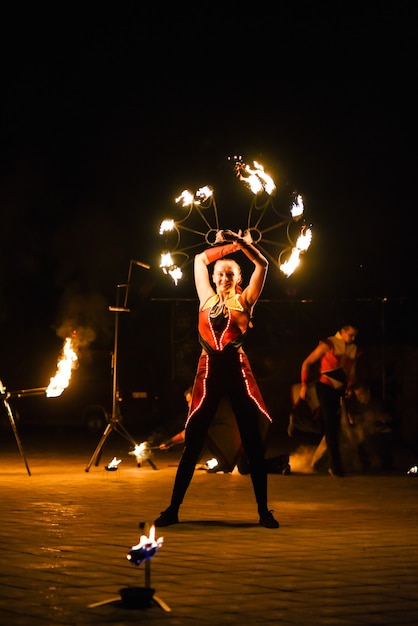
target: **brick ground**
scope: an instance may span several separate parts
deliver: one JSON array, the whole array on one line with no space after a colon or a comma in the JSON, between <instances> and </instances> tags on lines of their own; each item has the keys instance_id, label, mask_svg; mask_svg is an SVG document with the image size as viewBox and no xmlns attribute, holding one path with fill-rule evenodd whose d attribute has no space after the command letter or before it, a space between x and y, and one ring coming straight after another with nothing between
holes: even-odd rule
<instances>
[{"instance_id":1,"label":"brick ground","mask_svg":"<svg viewBox=\"0 0 418 626\"><path fill-rule=\"evenodd\" d=\"M405 472L371 475L349 475L342 480L316 474L269 474L270 505L281 524L277 531L260 528L249 477L238 474L210 474L197 470L180 513L181 524L156 531L165 538L163 546L151 563L151 585L170 611L153 602L147 609L127 609L120 600L120 588L145 585L145 565L135 566L125 559L130 547L139 541L139 521L151 522L168 503L180 451L164 453L158 451L154 458L156 470L146 463L138 468L127 443L114 432L107 441L99 465L84 471L98 441L64 436L53 441L49 435L20 438L31 473L29 477L15 441L8 433L0 442L0 624L28 626L158 624L189 626L209 624L250 626L254 624L331 625L416 625L418 621L418 478L407 477ZM123 460L116 472L107 472L103 467L115 456Z\"/></svg>"}]
</instances>

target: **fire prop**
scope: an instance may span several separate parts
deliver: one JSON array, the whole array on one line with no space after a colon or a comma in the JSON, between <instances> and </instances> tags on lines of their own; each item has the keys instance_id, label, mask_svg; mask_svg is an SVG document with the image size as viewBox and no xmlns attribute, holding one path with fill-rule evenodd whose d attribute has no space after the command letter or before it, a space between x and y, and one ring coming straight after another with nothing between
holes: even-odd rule
<instances>
[{"instance_id":1,"label":"fire prop","mask_svg":"<svg viewBox=\"0 0 418 626\"><path fill-rule=\"evenodd\" d=\"M119 465L121 462L122 461L115 458L117 457L114 457L110 463L106 466L105 465L105 470L108 471L115 471L118 469Z\"/></svg>"},{"instance_id":2,"label":"fire prop","mask_svg":"<svg viewBox=\"0 0 418 626\"><path fill-rule=\"evenodd\" d=\"M51 378L48 386L45 392L47 397L56 397L61 395L68 386L71 378L72 372L78 365L78 357L75 344L75 333L70 337L66 338L63 346L62 355L57 364L57 371L54 377Z\"/></svg>"},{"instance_id":3,"label":"fire prop","mask_svg":"<svg viewBox=\"0 0 418 626\"><path fill-rule=\"evenodd\" d=\"M148 606L153 599L166 613L172 611L165 602L154 593L155 590L151 588L151 560L160 548L163 542L163 537L155 538L155 527L153 524L149 531L149 536L142 534L139 543L131 548L126 558L134 565L139 566L143 561L145 564L145 587L128 587L120 590L121 597L126 605L132 608L142 608ZM141 523L140 527L145 531L149 528L149 524Z\"/></svg>"},{"instance_id":4,"label":"fire prop","mask_svg":"<svg viewBox=\"0 0 418 626\"><path fill-rule=\"evenodd\" d=\"M217 459L213 457L213 458L207 460L204 467L209 470L214 470L219 464L218 460Z\"/></svg>"},{"instance_id":5,"label":"fire prop","mask_svg":"<svg viewBox=\"0 0 418 626\"><path fill-rule=\"evenodd\" d=\"M139 526L145 532L149 532L149 536L142 534L139 543L131 548L126 558L135 566L140 566L144 561L145 567L145 586L130 586L119 589L120 596L97 602L88 605L88 608L94 608L119 601L121 599L126 607L132 609L143 609L149 607L152 601L159 605L166 612L172 611L167 604L159 597L155 595L155 591L151 586L151 560L160 548L163 542L163 537L155 538L155 528L154 524L149 530L149 525L142 521Z\"/></svg>"},{"instance_id":6,"label":"fire prop","mask_svg":"<svg viewBox=\"0 0 418 626\"><path fill-rule=\"evenodd\" d=\"M300 263L300 257L310 246L312 238L312 230L304 218L304 204L301 194L294 194L290 210L283 212L278 212L272 200L276 192L276 184L261 164L255 161L252 167L244 163L240 155L229 158L233 163L237 178L245 184L253 195L248 214L246 232L250 233L252 241L258 245L265 255L286 277L290 277ZM165 240L165 248L161 254L160 267L164 273L170 276L176 286L182 277L184 268L191 260L189 253L190 249L214 244L219 225L218 211L214 196L214 189L208 185L198 189L195 193L185 189L175 200L185 212L176 220L171 218L163 220L160 226L160 234ZM286 243L275 240L267 239L266 234L281 228L286 228ZM181 233L187 233L190 240L194 234L195 243L180 249ZM269 246L271 250L265 248Z\"/></svg>"},{"instance_id":7,"label":"fire prop","mask_svg":"<svg viewBox=\"0 0 418 626\"><path fill-rule=\"evenodd\" d=\"M163 543L163 537L155 538L155 526L153 525L150 530L149 537L145 535L141 535L139 543L131 548L126 558L133 564L139 566L143 562L148 560L155 556L155 555Z\"/></svg>"},{"instance_id":8,"label":"fire prop","mask_svg":"<svg viewBox=\"0 0 418 626\"><path fill-rule=\"evenodd\" d=\"M139 444L136 444L133 450L128 453L136 458L137 466L140 467L143 462L148 462L153 469L157 469L155 465L152 460L152 451L155 449L146 441Z\"/></svg>"}]
</instances>

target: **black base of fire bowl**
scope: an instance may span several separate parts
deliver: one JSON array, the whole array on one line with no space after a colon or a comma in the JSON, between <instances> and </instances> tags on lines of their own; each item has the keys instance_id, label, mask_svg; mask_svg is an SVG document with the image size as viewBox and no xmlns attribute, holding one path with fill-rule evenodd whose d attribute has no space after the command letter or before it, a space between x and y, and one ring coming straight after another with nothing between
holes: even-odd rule
<instances>
[{"instance_id":1,"label":"black base of fire bowl","mask_svg":"<svg viewBox=\"0 0 418 626\"><path fill-rule=\"evenodd\" d=\"M147 587L126 587L119 590L123 603L126 608L145 608L151 605L155 589Z\"/></svg>"}]
</instances>

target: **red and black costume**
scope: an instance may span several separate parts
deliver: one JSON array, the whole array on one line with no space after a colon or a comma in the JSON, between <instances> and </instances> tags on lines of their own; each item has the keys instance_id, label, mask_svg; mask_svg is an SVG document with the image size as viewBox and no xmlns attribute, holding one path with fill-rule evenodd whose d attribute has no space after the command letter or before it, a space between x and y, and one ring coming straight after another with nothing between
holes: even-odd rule
<instances>
[{"instance_id":1,"label":"red and black costume","mask_svg":"<svg viewBox=\"0 0 418 626\"><path fill-rule=\"evenodd\" d=\"M329 348L320 360L320 376L316 386L317 395L320 405L323 422L324 432L333 472L337 474L343 474L341 462L339 444L338 440L340 427L340 414L341 398L353 382L355 362L358 348L354 343L346 344L339 331L335 335L322 340Z\"/></svg>"},{"instance_id":2,"label":"red and black costume","mask_svg":"<svg viewBox=\"0 0 418 626\"><path fill-rule=\"evenodd\" d=\"M251 314L239 293L234 293L223 303L215 293L204 303L199 312L198 326L199 340L203 350L199 360L193 388L192 400L186 424L185 437L185 445L176 476L170 507L175 510L179 508L191 480L210 425L222 397L227 395L236 418L243 446L248 458L252 482L257 503L260 512L267 511L267 475L264 454L264 445L259 423L259 411L271 422L269 414L251 369L248 358L242 348L245 336L250 323ZM231 245L226 245L217 254L217 258L222 258L231 251ZM206 253L210 261L215 259L210 257L211 249Z\"/></svg>"}]
</instances>

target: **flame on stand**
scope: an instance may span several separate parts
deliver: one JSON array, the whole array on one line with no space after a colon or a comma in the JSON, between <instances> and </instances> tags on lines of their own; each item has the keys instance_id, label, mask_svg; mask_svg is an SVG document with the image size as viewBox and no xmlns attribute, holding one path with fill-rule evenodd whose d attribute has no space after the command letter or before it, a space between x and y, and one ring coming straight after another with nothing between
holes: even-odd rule
<instances>
[{"instance_id":1,"label":"flame on stand","mask_svg":"<svg viewBox=\"0 0 418 626\"><path fill-rule=\"evenodd\" d=\"M133 450L129 452L129 454L135 456L137 463L140 464L150 458L152 454L149 444L146 441L136 445Z\"/></svg>"},{"instance_id":2,"label":"flame on stand","mask_svg":"<svg viewBox=\"0 0 418 626\"><path fill-rule=\"evenodd\" d=\"M78 356L75 347L75 341L74 337L67 337L65 340L62 352L62 356L57 363L57 371L54 377L51 378L45 393L47 397L56 397L61 395L68 386L71 378L72 372L78 365Z\"/></svg>"},{"instance_id":3,"label":"flame on stand","mask_svg":"<svg viewBox=\"0 0 418 626\"><path fill-rule=\"evenodd\" d=\"M218 466L219 464L218 460L215 458L211 458L206 461L205 466L206 467L211 470Z\"/></svg>"},{"instance_id":4,"label":"flame on stand","mask_svg":"<svg viewBox=\"0 0 418 626\"><path fill-rule=\"evenodd\" d=\"M140 565L144 561L148 560L154 556L163 543L163 537L155 538L155 526L153 525L150 529L150 536L142 535L138 544L134 546L132 546L127 557L128 560L135 565Z\"/></svg>"},{"instance_id":5,"label":"flame on stand","mask_svg":"<svg viewBox=\"0 0 418 626\"><path fill-rule=\"evenodd\" d=\"M115 456L106 467L106 470L110 471L114 470L113 471L117 470L119 465L121 462L121 460L118 460Z\"/></svg>"}]
</instances>

